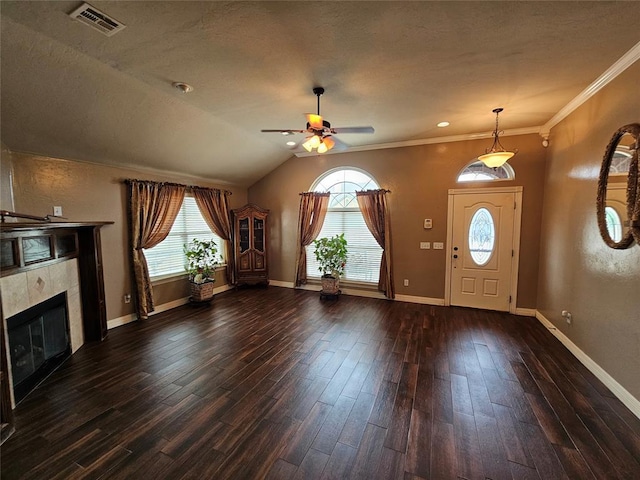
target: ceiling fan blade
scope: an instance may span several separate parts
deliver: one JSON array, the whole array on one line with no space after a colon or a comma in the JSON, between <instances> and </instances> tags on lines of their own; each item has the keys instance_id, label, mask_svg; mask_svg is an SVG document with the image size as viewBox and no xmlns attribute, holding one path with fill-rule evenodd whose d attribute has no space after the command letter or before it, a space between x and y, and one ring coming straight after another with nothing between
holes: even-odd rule
<instances>
[{"instance_id":1,"label":"ceiling fan blade","mask_svg":"<svg viewBox=\"0 0 640 480\"><path fill-rule=\"evenodd\" d=\"M358 127L341 127L331 128L331 132L335 134L354 133L374 133L375 131L372 126L360 126Z\"/></svg>"},{"instance_id":2,"label":"ceiling fan blade","mask_svg":"<svg viewBox=\"0 0 640 480\"><path fill-rule=\"evenodd\" d=\"M278 133L287 134L300 133L304 133L307 131L305 130L284 129L262 129L261 132L264 133Z\"/></svg>"},{"instance_id":3,"label":"ceiling fan blade","mask_svg":"<svg viewBox=\"0 0 640 480\"><path fill-rule=\"evenodd\" d=\"M315 114L313 114L309 113L311 114L306 114L307 121L312 129L323 129L323 120L322 116Z\"/></svg>"},{"instance_id":4,"label":"ceiling fan blade","mask_svg":"<svg viewBox=\"0 0 640 480\"><path fill-rule=\"evenodd\" d=\"M338 137L334 136L331 136L332 141L333 140L334 144L332 150L337 151L343 151L349 149L348 145L341 141Z\"/></svg>"}]
</instances>

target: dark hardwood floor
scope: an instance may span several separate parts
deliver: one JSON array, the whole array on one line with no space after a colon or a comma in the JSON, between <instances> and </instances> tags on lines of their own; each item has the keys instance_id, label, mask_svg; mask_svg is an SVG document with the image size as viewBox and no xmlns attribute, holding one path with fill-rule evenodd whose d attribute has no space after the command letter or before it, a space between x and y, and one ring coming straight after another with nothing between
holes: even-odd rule
<instances>
[{"instance_id":1,"label":"dark hardwood floor","mask_svg":"<svg viewBox=\"0 0 640 480\"><path fill-rule=\"evenodd\" d=\"M106 342L85 345L15 409L16 432L1 448L1 478L62 479L88 478L121 479L351 479L640 479L640 422L535 319L469 309L437 307L344 296L337 301L319 299L318 293L272 287L228 292L216 297L210 308L184 306L110 331Z\"/></svg>"}]
</instances>

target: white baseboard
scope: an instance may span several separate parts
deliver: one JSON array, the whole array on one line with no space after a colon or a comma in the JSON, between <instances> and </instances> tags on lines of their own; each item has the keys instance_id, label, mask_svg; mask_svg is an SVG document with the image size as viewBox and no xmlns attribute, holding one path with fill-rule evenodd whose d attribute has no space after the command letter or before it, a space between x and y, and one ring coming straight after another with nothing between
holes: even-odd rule
<instances>
[{"instance_id":1,"label":"white baseboard","mask_svg":"<svg viewBox=\"0 0 640 480\"><path fill-rule=\"evenodd\" d=\"M127 315L115 318L107 321L107 328L110 329L118 327L132 322L137 320L137 315L134 313L132 313Z\"/></svg>"},{"instance_id":2,"label":"white baseboard","mask_svg":"<svg viewBox=\"0 0 640 480\"><path fill-rule=\"evenodd\" d=\"M541 312L537 311L535 317L585 366L589 370L606 386L610 389L615 396L635 415L640 419L640 400L637 399L612 377L601 367L565 335L550 321Z\"/></svg>"},{"instance_id":3,"label":"white baseboard","mask_svg":"<svg viewBox=\"0 0 640 480\"><path fill-rule=\"evenodd\" d=\"M515 311L515 315L532 317L536 317L537 311L536 309L524 308L516 307Z\"/></svg>"},{"instance_id":4,"label":"white baseboard","mask_svg":"<svg viewBox=\"0 0 640 480\"><path fill-rule=\"evenodd\" d=\"M434 298L418 296L406 295L402 295L398 294L395 296L395 300L398 301L410 303L425 304L429 305L442 306L444 305L444 299L440 298Z\"/></svg>"},{"instance_id":5,"label":"white baseboard","mask_svg":"<svg viewBox=\"0 0 640 480\"><path fill-rule=\"evenodd\" d=\"M154 311L148 315L152 316L166 311L189 303L189 297L183 297L170 302L169 302L156 306ZM136 313L132 313L127 315L115 318L107 321L107 328L110 329L130 323L138 319ZM227 284L217 287L213 289L214 296L221 293L232 289L233 287Z\"/></svg>"}]
</instances>

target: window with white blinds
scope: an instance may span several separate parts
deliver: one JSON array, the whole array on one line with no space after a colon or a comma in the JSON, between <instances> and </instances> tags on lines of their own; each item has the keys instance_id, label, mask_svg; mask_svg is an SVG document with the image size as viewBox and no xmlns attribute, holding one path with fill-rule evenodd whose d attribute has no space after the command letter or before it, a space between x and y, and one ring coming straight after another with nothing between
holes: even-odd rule
<instances>
[{"instance_id":1,"label":"window with white blinds","mask_svg":"<svg viewBox=\"0 0 640 480\"><path fill-rule=\"evenodd\" d=\"M151 278L168 276L180 274L185 274L186 260L184 252L184 244L188 243L195 238L202 240L208 240L213 239L218 248L219 263L223 262L220 255L223 250L223 240L211 231L199 210L193 197L185 196L183 203L169 234L161 243L150 249L143 249L147 261L149 272Z\"/></svg>"},{"instance_id":2,"label":"window with white blinds","mask_svg":"<svg viewBox=\"0 0 640 480\"><path fill-rule=\"evenodd\" d=\"M366 225L357 203L355 192L363 190L380 188L369 174L360 170L350 169L338 169L327 172L317 180L312 187L312 191L331 192L329 207L322 229L317 238L330 237L344 232L347 242L348 258L343 279L349 281L372 283L378 284L382 250ZM315 258L313 243L307 247L307 278L320 278L322 274Z\"/></svg>"}]
</instances>

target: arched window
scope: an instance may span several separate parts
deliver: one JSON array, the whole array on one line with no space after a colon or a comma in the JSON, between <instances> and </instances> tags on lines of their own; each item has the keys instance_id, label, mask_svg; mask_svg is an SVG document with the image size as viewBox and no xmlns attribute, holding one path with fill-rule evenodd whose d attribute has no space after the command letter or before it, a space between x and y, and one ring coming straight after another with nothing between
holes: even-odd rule
<instances>
[{"instance_id":1,"label":"arched window","mask_svg":"<svg viewBox=\"0 0 640 480\"><path fill-rule=\"evenodd\" d=\"M487 167L484 163L476 159L474 159L471 163L467 164L458 175L457 180L459 182L491 181L510 180L515 179L515 173L512 167L507 163L506 163L500 167L494 168Z\"/></svg>"},{"instance_id":2,"label":"arched window","mask_svg":"<svg viewBox=\"0 0 640 480\"><path fill-rule=\"evenodd\" d=\"M609 171L609 175L627 175L629 171L632 155L632 151L627 147L622 145L618 145L613 155Z\"/></svg>"},{"instance_id":3,"label":"arched window","mask_svg":"<svg viewBox=\"0 0 640 480\"><path fill-rule=\"evenodd\" d=\"M378 189L378 184L368 173L352 167L342 168L343 167L326 172L318 178L311 187L311 191L322 192L330 192L330 197L328 211L321 231L317 238L330 237L343 232L347 241L348 259L343 280L378 284L382 249L373 237L365 223L357 202L355 191ZM321 273L316 262L313 245L307 246L307 278L321 278Z\"/></svg>"}]
</instances>

